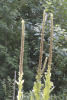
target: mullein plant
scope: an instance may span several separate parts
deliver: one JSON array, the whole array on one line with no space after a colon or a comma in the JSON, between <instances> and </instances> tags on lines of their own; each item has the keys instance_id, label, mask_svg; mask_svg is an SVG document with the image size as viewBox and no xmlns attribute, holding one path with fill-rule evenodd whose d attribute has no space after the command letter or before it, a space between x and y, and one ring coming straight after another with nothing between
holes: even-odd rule
<instances>
[{"instance_id":1,"label":"mullein plant","mask_svg":"<svg viewBox=\"0 0 67 100\"><path fill-rule=\"evenodd\" d=\"M21 47L20 54L20 58L19 71L19 75L18 82L16 82L18 86L18 91L17 100L23 100L23 84L24 80L22 79L23 77L23 62L24 50L24 33L25 29L24 20L22 20L22 29L21 42Z\"/></svg>"},{"instance_id":2,"label":"mullein plant","mask_svg":"<svg viewBox=\"0 0 67 100\"><path fill-rule=\"evenodd\" d=\"M41 32L41 42L40 42L40 55L39 55L39 65L38 65L37 75L36 75L36 82L34 82L34 86L33 86L33 89L31 94L33 94L33 95L31 95L31 97L30 100L34 100L35 97L35 100L41 100L41 96L40 95L41 95L41 88L42 88L43 84L41 83L41 77L42 77L43 71L45 69L41 70L42 67L42 57L43 57L43 45L45 44L43 42L44 41L44 25L45 25L45 18L46 18L45 9L43 13L42 32ZM45 61L44 65L46 65L47 59ZM34 95L34 96L33 95ZM32 97L33 96L33 97Z\"/></svg>"},{"instance_id":3,"label":"mullein plant","mask_svg":"<svg viewBox=\"0 0 67 100\"><path fill-rule=\"evenodd\" d=\"M47 60L47 56L44 63L43 67L42 69L42 64L43 50L43 46L44 32L45 18L46 14L45 16L45 12L44 10L43 17L43 23L41 37L40 47L40 51L39 64L37 73L36 78L36 82L34 82L33 91L31 92L31 96L30 100L35 100L33 99L38 100L49 100L51 91L53 90L54 86L53 87L53 82L51 82L51 69L52 57L52 53L53 39L53 15L51 12L50 16L51 22L51 27L50 40L49 56L48 61L48 68L46 73L45 74L45 86L43 89L43 84L41 83L41 79L43 75L45 67L46 67Z\"/></svg>"},{"instance_id":4,"label":"mullein plant","mask_svg":"<svg viewBox=\"0 0 67 100\"><path fill-rule=\"evenodd\" d=\"M45 75L46 80L45 81L45 88L43 90L43 100L49 100L51 91L53 90L54 86L53 87L53 82L51 82L51 68L52 58L52 54L53 40L53 14L51 12L50 16L51 22L51 29L50 40L50 44L49 53L48 66L47 73Z\"/></svg>"},{"instance_id":5,"label":"mullein plant","mask_svg":"<svg viewBox=\"0 0 67 100\"><path fill-rule=\"evenodd\" d=\"M45 75L45 86L44 88L42 82L41 84L41 79L43 75L46 65L47 61L47 56L44 62L43 68L42 69L42 64L43 50L43 46L44 42L43 44L44 36L44 28L46 16L46 14L44 10L43 15L42 30L41 35L40 50L39 62L36 78L36 82L34 82L33 90L31 92L30 100L49 100L51 91L52 91L53 87L53 83L51 81L51 69L52 57L52 53L53 39L53 14L50 14L51 22L51 27L50 42L49 54L48 63L48 67L47 71ZM19 75L18 82L16 82L18 86L18 91L17 100L23 100L23 84L24 80L22 79L23 77L23 63L24 49L24 33L25 29L24 20L22 20L22 30L21 43L20 58L19 71Z\"/></svg>"}]
</instances>

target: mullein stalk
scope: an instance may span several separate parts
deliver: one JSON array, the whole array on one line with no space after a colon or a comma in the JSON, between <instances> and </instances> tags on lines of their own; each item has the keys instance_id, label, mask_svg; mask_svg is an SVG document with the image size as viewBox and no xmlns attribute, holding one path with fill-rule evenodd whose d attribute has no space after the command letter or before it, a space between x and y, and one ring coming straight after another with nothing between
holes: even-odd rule
<instances>
[{"instance_id":1,"label":"mullein stalk","mask_svg":"<svg viewBox=\"0 0 67 100\"><path fill-rule=\"evenodd\" d=\"M43 90L43 100L49 100L50 95L50 91L52 90L50 90L53 85L54 84L50 81L51 77L51 71L50 73L51 68L52 67L48 66L47 73L45 75L45 79L46 77L45 82L45 88Z\"/></svg>"},{"instance_id":2,"label":"mullein stalk","mask_svg":"<svg viewBox=\"0 0 67 100\"><path fill-rule=\"evenodd\" d=\"M22 97L22 100L23 100L23 91L22 93L23 85L23 79L22 81L23 75L23 63L24 51L24 32L25 28L24 24L24 20L22 20L22 29L21 42L21 47L20 54L20 58L19 71L19 78L17 83L18 85L18 91L17 100L21 100Z\"/></svg>"},{"instance_id":3,"label":"mullein stalk","mask_svg":"<svg viewBox=\"0 0 67 100\"><path fill-rule=\"evenodd\" d=\"M50 41L50 45L49 52L49 56L48 65L51 66L52 60L52 54L53 42L53 14L51 12L50 16L51 22L51 28Z\"/></svg>"},{"instance_id":4,"label":"mullein stalk","mask_svg":"<svg viewBox=\"0 0 67 100\"><path fill-rule=\"evenodd\" d=\"M46 80L45 81L45 87L43 91L43 100L49 100L50 94L51 90L52 92L53 86L53 82L51 82L51 68L52 58L52 54L53 40L53 15L52 13L50 17L51 19L51 30L50 39L50 43L49 54L48 67L47 72L45 76Z\"/></svg>"},{"instance_id":5,"label":"mullein stalk","mask_svg":"<svg viewBox=\"0 0 67 100\"><path fill-rule=\"evenodd\" d=\"M45 18L45 11L44 9L43 16L42 29L41 36L40 49L39 62L37 73L36 78L36 82L34 82L33 90L35 97L36 100L41 100L40 95L42 85L41 82L41 73L42 75L41 71L42 73L41 66L42 68L42 64L43 50L43 46L44 42L43 44L44 38L44 32ZM31 98L32 98L32 97L31 96Z\"/></svg>"},{"instance_id":6,"label":"mullein stalk","mask_svg":"<svg viewBox=\"0 0 67 100\"><path fill-rule=\"evenodd\" d=\"M46 16L45 11L44 9L43 16L42 29L41 36L40 49L39 62L38 68L38 72L39 78L41 77L41 73L42 63L43 52L44 40L44 32L45 26L44 28L45 22L45 18Z\"/></svg>"}]
</instances>

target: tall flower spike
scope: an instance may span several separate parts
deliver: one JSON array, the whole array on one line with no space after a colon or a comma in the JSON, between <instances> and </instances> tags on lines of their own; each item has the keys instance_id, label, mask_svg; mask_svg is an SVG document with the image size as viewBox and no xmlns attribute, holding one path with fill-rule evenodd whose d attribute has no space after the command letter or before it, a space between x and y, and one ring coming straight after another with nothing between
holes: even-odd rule
<instances>
[{"instance_id":1,"label":"tall flower spike","mask_svg":"<svg viewBox=\"0 0 67 100\"><path fill-rule=\"evenodd\" d=\"M50 16L51 22L51 28L50 41L50 45L49 52L49 56L48 65L51 66L52 60L52 54L53 42L53 14L51 12Z\"/></svg>"},{"instance_id":2,"label":"tall flower spike","mask_svg":"<svg viewBox=\"0 0 67 100\"><path fill-rule=\"evenodd\" d=\"M21 100L22 97L22 100L23 100L23 90L22 92L23 86L23 79L22 81L23 75L23 62L24 50L24 32L25 28L24 24L24 20L22 20L22 29L21 42L21 47L20 54L20 58L19 71L19 78L17 83L18 85L18 91L17 100Z\"/></svg>"},{"instance_id":3,"label":"tall flower spike","mask_svg":"<svg viewBox=\"0 0 67 100\"><path fill-rule=\"evenodd\" d=\"M45 76L46 80L45 81L45 88L43 90L43 100L49 100L50 96L50 92L53 90L54 86L53 87L53 82L51 82L51 69L52 57L52 53L53 39L53 15L52 13L50 17L51 19L51 28L50 39L50 43L49 54L48 67L47 72Z\"/></svg>"},{"instance_id":4,"label":"tall flower spike","mask_svg":"<svg viewBox=\"0 0 67 100\"><path fill-rule=\"evenodd\" d=\"M44 36L44 32L45 26L44 28L45 22L45 9L43 13L43 17L42 28L41 36L40 49L40 53L39 60L38 73L41 73L42 62L43 50L43 46Z\"/></svg>"},{"instance_id":5,"label":"tall flower spike","mask_svg":"<svg viewBox=\"0 0 67 100\"><path fill-rule=\"evenodd\" d=\"M39 60L39 64L36 77L36 82L34 82L33 90L34 96L36 100L41 100L41 98L40 94L42 86L41 81L42 70L41 69L42 63L43 49L43 44L44 36L44 32L45 18L45 11L43 12L43 16L42 29L41 36L40 49L40 53Z\"/></svg>"},{"instance_id":6,"label":"tall flower spike","mask_svg":"<svg viewBox=\"0 0 67 100\"><path fill-rule=\"evenodd\" d=\"M22 29L21 42L21 48L20 55L20 59L19 70L19 74L23 74L23 62L24 50L24 32L25 28L24 24L24 20L22 20Z\"/></svg>"}]
</instances>

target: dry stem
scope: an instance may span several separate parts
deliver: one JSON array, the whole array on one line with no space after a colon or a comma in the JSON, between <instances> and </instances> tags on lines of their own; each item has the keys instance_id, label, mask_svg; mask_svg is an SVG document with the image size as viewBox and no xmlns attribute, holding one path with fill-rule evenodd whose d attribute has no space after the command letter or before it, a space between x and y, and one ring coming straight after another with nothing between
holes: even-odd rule
<instances>
[{"instance_id":1,"label":"dry stem","mask_svg":"<svg viewBox=\"0 0 67 100\"><path fill-rule=\"evenodd\" d=\"M42 28L41 36L40 49L40 53L39 60L38 73L41 73L42 62L43 50L43 46L44 36L44 32L45 26L44 28L45 22L45 9L43 13L43 17Z\"/></svg>"},{"instance_id":2,"label":"dry stem","mask_svg":"<svg viewBox=\"0 0 67 100\"><path fill-rule=\"evenodd\" d=\"M19 74L22 74L23 76L23 62L24 50L24 32L25 28L24 24L24 20L22 20L22 29L21 42L21 48L20 55L20 59L19 70Z\"/></svg>"},{"instance_id":3,"label":"dry stem","mask_svg":"<svg viewBox=\"0 0 67 100\"><path fill-rule=\"evenodd\" d=\"M53 42L53 15L52 12L50 17L51 19L51 27L50 40L50 45L49 52L49 56L48 65L51 66L52 60L52 54Z\"/></svg>"}]
</instances>

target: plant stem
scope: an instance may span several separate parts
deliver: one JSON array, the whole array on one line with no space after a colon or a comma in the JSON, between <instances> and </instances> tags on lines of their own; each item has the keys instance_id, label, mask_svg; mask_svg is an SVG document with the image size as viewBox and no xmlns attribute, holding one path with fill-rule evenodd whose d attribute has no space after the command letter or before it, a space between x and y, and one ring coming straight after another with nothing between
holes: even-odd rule
<instances>
[{"instance_id":1,"label":"plant stem","mask_svg":"<svg viewBox=\"0 0 67 100\"><path fill-rule=\"evenodd\" d=\"M43 17L42 28L41 36L40 49L40 53L39 60L38 73L41 73L42 61L43 52L43 48L44 42L43 44L44 38L44 32L45 26L44 28L45 22L45 9L43 13Z\"/></svg>"},{"instance_id":2,"label":"plant stem","mask_svg":"<svg viewBox=\"0 0 67 100\"><path fill-rule=\"evenodd\" d=\"M49 56L48 65L51 66L52 60L52 54L53 42L53 16L52 12L50 16L51 20L51 27L50 40L50 45L49 52Z\"/></svg>"},{"instance_id":3,"label":"plant stem","mask_svg":"<svg viewBox=\"0 0 67 100\"><path fill-rule=\"evenodd\" d=\"M24 24L24 20L22 20L22 30L21 41L21 45L20 58L19 71L19 76L18 89L18 94L17 99L20 100L21 100L22 97L22 100L23 100L23 91L22 93L23 85L23 79L22 81L23 75L23 63L24 51L24 32L25 28Z\"/></svg>"},{"instance_id":4,"label":"plant stem","mask_svg":"<svg viewBox=\"0 0 67 100\"><path fill-rule=\"evenodd\" d=\"M24 20L22 20L22 29L21 42L21 47L20 56L20 60L19 69L19 73L22 74L23 74L23 62L24 50L24 32L25 28L24 24Z\"/></svg>"}]
</instances>

